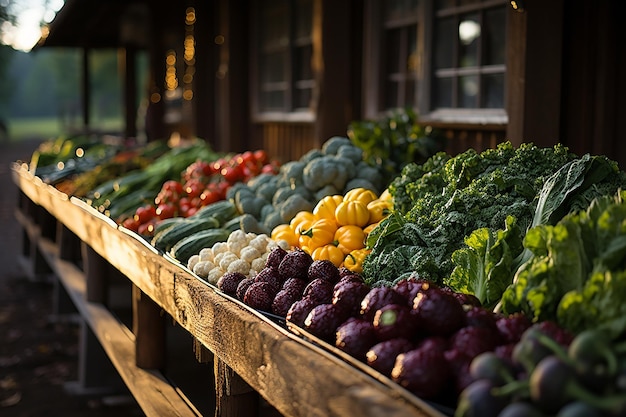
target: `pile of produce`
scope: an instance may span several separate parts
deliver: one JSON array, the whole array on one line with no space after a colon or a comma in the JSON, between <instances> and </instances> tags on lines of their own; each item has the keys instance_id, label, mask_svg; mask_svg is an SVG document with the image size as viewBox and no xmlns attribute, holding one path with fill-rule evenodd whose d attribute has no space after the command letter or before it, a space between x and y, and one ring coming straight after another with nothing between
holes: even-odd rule
<instances>
[{"instance_id":1,"label":"pile of produce","mask_svg":"<svg viewBox=\"0 0 626 417\"><path fill-rule=\"evenodd\" d=\"M322 198L333 195L343 194L354 188L364 188L379 193L385 188L384 177L379 168L371 165L363 160L363 151L346 137L334 137L327 140L320 149L313 149L296 161L290 161L282 165L276 175L260 175L246 183L241 182L230 188L226 197L235 202L240 213L248 215L242 228L247 232L270 234L276 226L289 223L300 211L311 211Z\"/></svg>"},{"instance_id":2,"label":"pile of produce","mask_svg":"<svg viewBox=\"0 0 626 417\"><path fill-rule=\"evenodd\" d=\"M270 159L264 150L256 150L215 158L215 154L198 155L195 160L182 169L180 174L170 178L163 182L161 188L154 199L145 203L136 209L134 215L123 220L123 226L146 237L153 237L156 224L166 219L179 217L186 218L192 216L199 210L214 203L224 201L229 189L236 184L243 184L261 175L272 176L278 171L278 161Z\"/></svg>"},{"instance_id":3,"label":"pile of produce","mask_svg":"<svg viewBox=\"0 0 626 417\"><path fill-rule=\"evenodd\" d=\"M77 135L69 137L62 136L45 141L39 145L32 155L29 167L30 171L47 183L55 186L65 180L72 179L76 176L92 170L118 153L123 149L120 145L105 143L99 135Z\"/></svg>"},{"instance_id":4,"label":"pile of produce","mask_svg":"<svg viewBox=\"0 0 626 417\"><path fill-rule=\"evenodd\" d=\"M370 231L378 225L380 221L388 215L392 208L391 198L388 192L384 192L380 197L372 190L358 187L352 189L344 195L335 195L323 197L315 206L312 211L302 211L297 213L289 223L277 226L272 230L271 237L275 240L286 240L292 248L300 248L312 256L314 260L329 260L337 267L344 266L353 271L362 272L362 263L369 250L365 248L365 241Z\"/></svg>"},{"instance_id":5,"label":"pile of produce","mask_svg":"<svg viewBox=\"0 0 626 417\"><path fill-rule=\"evenodd\" d=\"M626 344L626 190L626 175L613 161L601 156L577 156L561 145L543 149L529 143L514 147L509 141L481 153L471 149L456 156L437 151L442 144L435 132L417 127L411 114L400 114L376 124L352 123L347 137L334 137L295 161L279 164L261 150L228 155L216 153L202 142L171 149L159 147L101 163L100 172L112 172L124 165L131 171L104 182L94 168L82 184L101 183L86 195L92 205L150 241L152 245L225 294L258 311L281 318L281 323L331 350L365 364L417 396L454 411L455 417L570 416L619 416L626 410ZM50 156L41 152L33 161L45 161ZM153 164L142 165L153 155ZM63 148L66 159L73 153Z\"/></svg>"},{"instance_id":6,"label":"pile of produce","mask_svg":"<svg viewBox=\"0 0 626 417\"><path fill-rule=\"evenodd\" d=\"M497 234L507 234L508 255L515 259L522 251L522 239L528 228L541 224L552 224L569 212L586 208L595 197L614 193L621 187L626 186L626 174L618 169L616 163L601 156L578 157L559 144L551 148L540 148L532 144L523 144L516 149L508 141L481 153L471 149L454 157L440 152L421 165L408 164L400 175L388 186L394 202L394 212L369 234L367 243L372 252L365 260L364 275L370 285L391 285L396 280L413 273L438 283L445 283L459 290L476 292L484 303L493 304L499 296L484 298L482 289L489 286L484 280L493 275L491 270L477 271L481 276L451 276L455 265L453 253L470 245L478 252L487 244L490 249ZM500 269L509 269L508 281L492 284L502 289L508 285L516 268L523 259ZM457 265L470 266L462 256L456 256ZM468 237L478 229L478 234L468 241ZM494 251L501 250L500 245L496 245Z\"/></svg>"}]
</instances>

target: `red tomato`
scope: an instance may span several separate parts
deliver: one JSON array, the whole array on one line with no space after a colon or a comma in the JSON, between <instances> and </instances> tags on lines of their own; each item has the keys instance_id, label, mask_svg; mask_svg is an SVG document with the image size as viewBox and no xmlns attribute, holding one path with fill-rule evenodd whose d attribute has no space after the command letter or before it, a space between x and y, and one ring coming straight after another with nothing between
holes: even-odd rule
<instances>
[{"instance_id":1,"label":"red tomato","mask_svg":"<svg viewBox=\"0 0 626 417\"><path fill-rule=\"evenodd\" d=\"M161 219L171 218L175 216L176 214L176 207L172 204L161 204L157 207L156 212L157 216Z\"/></svg>"},{"instance_id":2,"label":"red tomato","mask_svg":"<svg viewBox=\"0 0 626 417\"><path fill-rule=\"evenodd\" d=\"M206 205L211 204L220 200L221 198L220 194L218 190L211 190L207 189L200 195L201 203L202 205Z\"/></svg>"},{"instance_id":3,"label":"red tomato","mask_svg":"<svg viewBox=\"0 0 626 417\"><path fill-rule=\"evenodd\" d=\"M168 180L163 184L162 189L163 190L167 191L171 191L177 194L182 194L183 190L183 186L180 182L173 180Z\"/></svg>"},{"instance_id":4,"label":"red tomato","mask_svg":"<svg viewBox=\"0 0 626 417\"><path fill-rule=\"evenodd\" d=\"M261 149L254 151L254 155L256 162L262 165L266 164L269 161L268 156L266 151L262 149Z\"/></svg>"},{"instance_id":5,"label":"red tomato","mask_svg":"<svg viewBox=\"0 0 626 417\"><path fill-rule=\"evenodd\" d=\"M278 170L278 168L271 164L266 164L262 166L261 171L263 173L275 174Z\"/></svg>"},{"instance_id":6,"label":"red tomato","mask_svg":"<svg viewBox=\"0 0 626 417\"><path fill-rule=\"evenodd\" d=\"M156 215L156 208L151 205L148 205L137 208L134 216L134 220L141 224L145 223L157 216Z\"/></svg>"},{"instance_id":7,"label":"red tomato","mask_svg":"<svg viewBox=\"0 0 626 417\"><path fill-rule=\"evenodd\" d=\"M223 168L220 172L226 181L231 184L235 183L239 181L243 178L243 170L241 165L237 165L235 166L230 166Z\"/></svg>"},{"instance_id":8,"label":"red tomato","mask_svg":"<svg viewBox=\"0 0 626 417\"><path fill-rule=\"evenodd\" d=\"M200 195L204 189L205 188L201 181L197 179L190 179L185 185L185 193L186 193L188 197L193 198L200 196Z\"/></svg>"},{"instance_id":9,"label":"red tomato","mask_svg":"<svg viewBox=\"0 0 626 417\"><path fill-rule=\"evenodd\" d=\"M139 223L140 222L135 221L134 218L127 218L122 222L122 226L132 231L136 232L138 231Z\"/></svg>"}]
</instances>

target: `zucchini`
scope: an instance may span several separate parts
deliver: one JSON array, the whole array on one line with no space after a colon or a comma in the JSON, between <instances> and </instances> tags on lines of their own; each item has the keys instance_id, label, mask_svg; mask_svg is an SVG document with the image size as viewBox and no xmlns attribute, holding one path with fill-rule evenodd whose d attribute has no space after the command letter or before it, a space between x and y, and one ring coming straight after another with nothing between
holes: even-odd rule
<instances>
[{"instance_id":1,"label":"zucchini","mask_svg":"<svg viewBox=\"0 0 626 417\"><path fill-rule=\"evenodd\" d=\"M222 225L233 218L238 214L235 204L231 201L227 200L221 200L216 202L215 202L201 208L194 214L189 218L201 218L212 217L218 220L219 224Z\"/></svg>"},{"instance_id":2,"label":"zucchini","mask_svg":"<svg viewBox=\"0 0 626 417\"><path fill-rule=\"evenodd\" d=\"M186 264L191 256L199 253L202 249L211 247L218 242L223 242L227 240L230 234L230 231L220 228L202 230L186 237L179 241L170 249L169 254L181 263Z\"/></svg>"},{"instance_id":3,"label":"zucchini","mask_svg":"<svg viewBox=\"0 0 626 417\"><path fill-rule=\"evenodd\" d=\"M222 227L232 233L233 231L240 230L241 228L241 218L245 215L239 215L234 217L230 220L223 224Z\"/></svg>"},{"instance_id":4,"label":"zucchini","mask_svg":"<svg viewBox=\"0 0 626 417\"><path fill-rule=\"evenodd\" d=\"M180 240L200 231L215 229L219 227L218 221L212 217L208 217L195 220L191 220L188 218L156 234L153 238L151 244L157 249L167 252Z\"/></svg>"},{"instance_id":5,"label":"zucchini","mask_svg":"<svg viewBox=\"0 0 626 417\"><path fill-rule=\"evenodd\" d=\"M164 219L156 223L154 227L154 235L158 234L160 232L173 226L174 225L179 223L185 221L185 217L174 217L170 218Z\"/></svg>"}]
</instances>

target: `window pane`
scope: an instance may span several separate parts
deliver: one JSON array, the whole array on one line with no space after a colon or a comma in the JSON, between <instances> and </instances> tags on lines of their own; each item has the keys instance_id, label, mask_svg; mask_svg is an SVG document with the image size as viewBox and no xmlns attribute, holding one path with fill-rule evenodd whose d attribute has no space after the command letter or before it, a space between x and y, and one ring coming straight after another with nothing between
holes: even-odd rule
<instances>
[{"instance_id":1,"label":"window pane","mask_svg":"<svg viewBox=\"0 0 626 417\"><path fill-rule=\"evenodd\" d=\"M394 29L386 31L385 45L386 57L385 61L386 71L387 75L400 72L400 54L401 52L399 47L400 43L401 35L401 29Z\"/></svg>"},{"instance_id":2,"label":"window pane","mask_svg":"<svg viewBox=\"0 0 626 417\"><path fill-rule=\"evenodd\" d=\"M285 109L286 96L284 91L266 91L260 93L260 106L262 111L284 111Z\"/></svg>"},{"instance_id":3,"label":"window pane","mask_svg":"<svg viewBox=\"0 0 626 417\"><path fill-rule=\"evenodd\" d=\"M452 78L439 78L435 80L433 96L434 96L434 104L436 108L449 108L453 106L452 102L453 90L453 82Z\"/></svg>"},{"instance_id":4,"label":"window pane","mask_svg":"<svg viewBox=\"0 0 626 417\"><path fill-rule=\"evenodd\" d=\"M308 44L308 46L297 48L294 53L295 53L295 80L309 80L313 78L311 64L312 50L312 46Z\"/></svg>"},{"instance_id":5,"label":"window pane","mask_svg":"<svg viewBox=\"0 0 626 417\"><path fill-rule=\"evenodd\" d=\"M397 19L406 18L406 16L411 14L414 15L417 13L418 5L418 0L387 0L384 2L385 6L385 18L388 20L393 20Z\"/></svg>"},{"instance_id":6,"label":"window pane","mask_svg":"<svg viewBox=\"0 0 626 417\"><path fill-rule=\"evenodd\" d=\"M386 84L385 95L385 100L384 104L386 109L395 108L399 106L398 99L399 101L399 85L397 81L392 80L388 80Z\"/></svg>"},{"instance_id":7,"label":"window pane","mask_svg":"<svg viewBox=\"0 0 626 417\"><path fill-rule=\"evenodd\" d=\"M479 81L478 76L473 75L471 76L465 76L459 77L458 105L458 107L463 108L474 108L478 106L477 99L479 91Z\"/></svg>"},{"instance_id":8,"label":"window pane","mask_svg":"<svg viewBox=\"0 0 626 417\"><path fill-rule=\"evenodd\" d=\"M455 23L454 18L445 18L437 21L436 26L435 33L434 54L435 68L439 69L442 68L450 68L454 66L454 45L457 34L455 28Z\"/></svg>"},{"instance_id":9,"label":"window pane","mask_svg":"<svg viewBox=\"0 0 626 417\"><path fill-rule=\"evenodd\" d=\"M313 5L312 0L297 0L295 7L296 18L295 23L295 35L296 39L305 38L310 38L312 34L312 13Z\"/></svg>"},{"instance_id":10,"label":"window pane","mask_svg":"<svg viewBox=\"0 0 626 417\"><path fill-rule=\"evenodd\" d=\"M459 67L466 67L479 65L478 54L481 31L481 28L478 14L470 14L462 16L458 27L459 45Z\"/></svg>"},{"instance_id":11,"label":"window pane","mask_svg":"<svg viewBox=\"0 0 626 417\"><path fill-rule=\"evenodd\" d=\"M285 81L287 78L286 67L287 69L287 52L278 52L276 53L266 54L261 57L261 83Z\"/></svg>"},{"instance_id":12,"label":"window pane","mask_svg":"<svg viewBox=\"0 0 626 417\"><path fill-rule=\"evenodd\" d=\"M504 74L492 74L483 76L483 107L488 108L504 108Z\"/></svg>"},{"instance_id":13,"label":"window pane","mask_svg":"<svg viewBox=\"0 0 626 417\"><path fill-rule=\"evenodd\" d=\"M505 47L506 35L505 31L506 17L506 8L498 8L486 11L485 16L484 34L485 38L485 55L485 65L501 64L505 64Z\"/></svg>"},{"instance_id":14,"label":"window pane","mask_svg":"<svg viewBox=\"0 0 626 417\"><path fill-rule=\"evenodd\" d=\"M295 109L309 109L312 95L312 91L309 87L304 89L297 89L295 93L295 99L294 97L295 105Z\"/></svg>"}]
</instances>

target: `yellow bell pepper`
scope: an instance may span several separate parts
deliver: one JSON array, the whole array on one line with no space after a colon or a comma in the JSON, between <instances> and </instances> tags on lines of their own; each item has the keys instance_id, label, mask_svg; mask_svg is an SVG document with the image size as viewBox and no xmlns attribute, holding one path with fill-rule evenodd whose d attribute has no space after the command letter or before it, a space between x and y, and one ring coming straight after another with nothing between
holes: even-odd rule
<instances>
[{"instance_id":1,"label":"yellow bell pepper","mask_svg":"<svg viewBox=\"0 0 626 417\"><path fill-rule=\"evenodd\" d=\"M364 248L362 249L357 249L350 252L345 258L344 262L344 266L349 270L361 274L363 271L363 262L368 254L372 251Z\"/></svg>"},{"instance_id":2,"label":"yellow bell pepper","mask_svg":"<svg viewBox=\"0 0 626 417\"><path fill-rule=\"evenodd\" d=\"M314 250L318 247L333 243L337 226L336 222L332 219L323 218L313 222L310 228L300 233L301 235L309 238L307 239L303 238L302 242L306 242L305 246L307 246L310 250Z\"/></svg>"},{"instance_id":3,"label":"yellow bell pepper","mask_svg":"<svg viewBox=\"0 0 626 417\"><path fill-rule=\"evenodd\" d=\"M335 211L335 217L338 225L355 225L361 227L363 227L369 224L370 213L366 205L359 201L349 201L344 200L337 207Z\"/></svg>"},{"instance_id":4,"label":"yellow bell pepper","mask_svg":"<svg viewBox=\"0 0 626 417\"><path fill-rule=\"evenodd\" d=\"M365 247L365 241L366 235L361 227L354 225L345 225L340 227L335 231L334 240L339 248L346 255L352 251L357 249L361 249Z\"/></svg>"},{"instance_id":5,"label":"yellow bell pepper","mask_svg":"<svg viewBox=\"0 0 626 417\"><path fill-rule=\"evenodd\" d=\"M317 248L311 253L311 257L315 260L330 260L336 267L340 267L344 260L345 255L338 247L331 243Z\"/></svg>"},{"instance_id":6,"label":"yellow bell pepper","mask_svg":"<svg viewBox=\"0 0 626 417\"><path fill-rule=\"evenodd\" d=\"M343 201L344 197L341 195L330 195L322 198L316 205L313 210L313 213L316 219L329 218L335 219L335 211L338 205Z\"/></svg>"},{"instance_id":7,"label":"yellow bell pepper","mask_svg":"<svg viewBox=\"0 0 626 417\"><path fill-rule=\"evenodd\" d=\"M355 188L348 191L343 197L344 201L359 201L366 205L378 198L377 194L373 191L365 188L359 187L360 188Z\"/></svg>"},{"instance_id":8,"label":"yellow bell pepper","mask_svg":"<svg viewBox=\"0 0 626 417\"><path fill-rule=\"evenodd\" d=\"M363 227L363 232L364 232L366 236L370 234L380 223L381 222L374 222L376 223L371 223L364 228Z\"/></svg>"},{"instance_id":9,"label":"yellow bell pepper","mask_svg":"<svg viewBox=\"0 0 626 417\"><path fill-rule=\"evenodd\" d=\"M299 246L299 239L298 235L296 235L292 229L289 224L282 224L275 227L272 231L270 236L274 241L281 240L285 240L291 247L295 247Z\"/></svg>"},{"instance_id":10,"label":"yellow bell pepper","mask_svg":"<svg viewBox=\"0 0 626 417\"><path fill-rule=\"evenodd\" d=\"M388 188L384 190L379 197L380 200L383 200L393 202L393 198Z\"/></svg>"},{"instance_id":11,"label":"yellow bell pepper","mask_svg":"<svg viewBox=\"0 0 626 417\"><path fill-rule=\"evenodd\" d=\"M376 223L380 221L386 217L391 213L392 205L390 201L386 200L376 199L367 204L367 207L370 214L370 223Z\"/></svg>"},{"instance_id":12,"label":"yellow bell pepper","mask_svg":"<svg viewBox=\"0 0 626 417\"><path fill-rule=\"evenodd\" d=\"M290 221L289 225L294 232L297 235L301 234L302 231L308 229L311 225L315 219L315 217L312 212L306 211L301 211L296 214L296 216Z\"/></svg>"}]
</instances>

